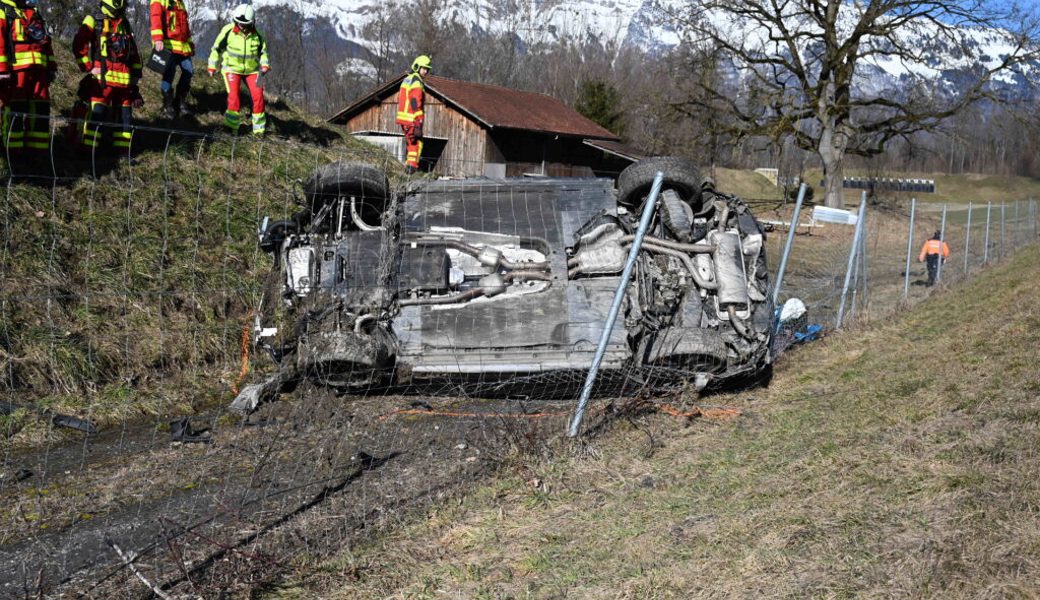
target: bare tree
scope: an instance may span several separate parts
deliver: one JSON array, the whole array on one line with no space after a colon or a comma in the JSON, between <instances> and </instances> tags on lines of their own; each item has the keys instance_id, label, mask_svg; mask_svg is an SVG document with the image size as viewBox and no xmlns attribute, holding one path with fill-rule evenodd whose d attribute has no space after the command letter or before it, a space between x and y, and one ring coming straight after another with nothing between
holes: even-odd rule
<instances>
[{"instance_id":1,"label":"bare tree","mask_svg":"<svg viewBox=\"0 0 1040 600\"><path fill-rule=\"evenodd\" d=\"M688 44L715 55L723 70L727 63L741 78L697 78L685 83L698 91L676 103L676 108L696 114L704 108L724 115L711 124L734 138L763 137L777 142L791 136L799 147L817 153L823 166L827 206L842 206L842 164L847 155L871 156L881 154L891 140L934 129L945 119L983 99L999 100L993 84L995 77L1023 77L1036 70L1037 15L1002 0L696 0L682 6L682 10L662 9L679 25ZM897 87L870 85L885 69L903 71ZM937 56L949 57L955 64L929 64ZM986 55L986 49L1001 49L997 56Z\"/></svg>"}]
</instances>

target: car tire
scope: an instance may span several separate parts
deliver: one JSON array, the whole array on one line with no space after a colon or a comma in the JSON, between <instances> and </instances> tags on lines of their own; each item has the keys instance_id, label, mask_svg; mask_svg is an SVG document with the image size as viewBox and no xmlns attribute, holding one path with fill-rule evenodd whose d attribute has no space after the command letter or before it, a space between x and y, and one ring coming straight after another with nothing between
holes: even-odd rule
<instances>
[{"instance_id":1,"label":"car tire","mask_svg":"<svg viewBox=\"0 0 1040 600\"><path fill-rule=\"evenodd\" d=\"M269 224L260 241L259 246L262 251L270 253L276 253L281 249L282 243L287 235L297 233L299 229L299 224L294 220L280 220Z\"/></svg>"},{"instance_id":2,"label":"car tire","mask_svg":"<svg viewBox=\"0 0 1040 600\"><path fill-rule=\"evenodd\" d=\"M303 188L306 201L313 216L323 205L339 198L354 196L359 201L358 212L365 224L377 225L388 204L390 187L385 171L368 164L352 162L334 162L316 169L304 184Z\"/></svg>"},{"instance_id":3,"label":"car tire","mask_svg":"<svg viewBox=\"0 0 1040 600\"><path fill-rule=\"evenodd\" d=\"M634 211L641 207L645 198L649 193L658 170L664 174L662 189L673 189L697 212L700 207L700 194L703 181L699 170L693 162L683 157L654 157L634 163L622 171L618 178L617 204Z\"/></svg>"}]
</instances>

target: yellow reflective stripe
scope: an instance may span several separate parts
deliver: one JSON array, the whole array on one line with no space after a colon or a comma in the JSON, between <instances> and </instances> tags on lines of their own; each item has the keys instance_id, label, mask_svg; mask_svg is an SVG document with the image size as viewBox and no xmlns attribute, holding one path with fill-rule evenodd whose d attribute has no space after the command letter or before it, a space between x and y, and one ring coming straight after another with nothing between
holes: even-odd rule
<instances>
[{"instance_id":1,"label":"yellow reflective stripe","mask_svg":"<svg viewBox=\"0 0 1040 600\"><path fill-rule=\"evenodd\" d=\"M0 55L0 63L7 63L8 61L8 59L6 55Z\"/></svg>"},{"instance_id":2,"label":"yellow reflective stripe","mask_svg":"<svg viewBox=\"0 0 1040 600\"><path fill-rule=\"evenodd\" d=\"M105 75L105 82L129 85L130 81L130 74L117 71L108 71Z\"/></svg>"},{"instance_id":3,"label":"yellow reflective stripe","mask_svg":"<svg viewBox=\"0 0 1040 600\"><path fill-rule=\"evenodd\" d=\"M151 35L156 36L162 36L164 32L163 31L162 29L154 29L150 30Z\"/></svg>"},{"instance_id":4,"label":"yellow reflective stripe","mask_svg":"<svg viewBox=\"0 0 1040 600\"><path fill-rule=\"evenodd\" d=\"M190 51L191 47L191 43L186 41L170 40L166 40L166 44L175 52L185 52Z\"/></svg>"},{"instance_id":5,"label":"yellow reflective stripe","mask_svg":"<svg viewBox=\"0 0 1040 600\"><path fill-rule=\"evenodd\" d=\"M80 61L85 64L91 64L92 62L91 58L88 56L83 56L85 57L81 57Z\"/></svg>"},{"instance_id":6,"label":"yellow reflective stripe","mask_svg":"<svg viewBox=\"0 0 1040 600\"><path fill-rule=\"evenodd\" d=\"M15 52L15 67L30 65L39 65L46 66L48 61L46 55L38 51L30 51L26 52Z\"/></svg>"}]
</instances>

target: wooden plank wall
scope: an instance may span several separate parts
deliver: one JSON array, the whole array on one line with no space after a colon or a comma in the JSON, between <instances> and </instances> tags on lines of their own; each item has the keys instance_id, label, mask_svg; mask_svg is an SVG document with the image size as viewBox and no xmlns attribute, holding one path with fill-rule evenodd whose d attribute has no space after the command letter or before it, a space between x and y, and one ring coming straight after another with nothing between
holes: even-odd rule
<instances>
[{"instance_id":1,"label":"wooden plank wall","mask_svg":"<svg viewBox=\"0 0 1040 600\"><path fill-rule=\"evenodd\" d=\"M486 131L478 124L462 113L446 105L435 97L427 96L425 107L424 132L425 136L446 138L448 142L434 172L442 175L465 177L484 175L485 158L488 154ZM376 104L347 121L346 127L349 132L372 131L399 133L401 128L395 123L397 107L396 94Z\"/></svg>"}]
</instances>

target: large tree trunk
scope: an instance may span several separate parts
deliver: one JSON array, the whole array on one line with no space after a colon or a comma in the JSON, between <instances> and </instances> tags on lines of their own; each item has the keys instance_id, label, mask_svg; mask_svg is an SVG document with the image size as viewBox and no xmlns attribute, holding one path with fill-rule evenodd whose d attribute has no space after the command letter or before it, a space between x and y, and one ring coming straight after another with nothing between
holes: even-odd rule
<instances>
[{"instance_id":1,"label":"large tree trunk","mask_svg":"<svg viewBox=\"0 0 1040 600\"><path fill-rule=\"evenodd\" d=\"M817 107L817 115L821 128L818 151L822 163L825 195L825 206L834 208L844 208L843 191L843 162L848 145L849 135L846 119L840 119L833 111L834 84L832 82L825 93L821 94Z\"/></svg>"},{"instance_id":2,"label":"large tree trunk","mask_svg":"<svg viewBox=\"0 0 1040 600\"><path fill-rule=\"evenodd\" d=\"M823 168L823 182L825 194L825 206L835 208L844 208L843 189L843 163L844 153L838 151L834 148L821 142L819 153Z\"/></svg>"}]
</instances>

